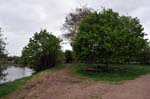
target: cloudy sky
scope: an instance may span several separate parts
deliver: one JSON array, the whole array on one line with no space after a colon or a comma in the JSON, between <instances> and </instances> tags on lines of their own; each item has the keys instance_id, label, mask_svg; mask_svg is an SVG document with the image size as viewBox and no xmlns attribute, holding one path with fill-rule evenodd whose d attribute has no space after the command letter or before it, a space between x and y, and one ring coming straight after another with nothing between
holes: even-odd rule
<instances>
[{"instance_id":1,"label":"cloudy sky","mask_svg":"<svg viewBox=\"0 0 150 99\"><path fill-rule=\"evenodd\" d=\"M77 7L82 7L80 6L86 5L96 10L100 10L104 7L107 8L111 8L115 11L119 12L120 14L133 16L134 17L138 17L141 21L142 24L145 29L144 31L148 34L148 38L150 38L149 34L150 32L150 1L148 0L138 0L140 1L134 0L0 0L0 27L2 27L4 32L3 33L6 38L7 36L7 49L10 55L21 55L21 51L23 47L27 44L30 37L32 37L35 32L40 31L40 29L45 28L50 32L52 32L54 35L59 36L63 33L60 29L64 21L66 14ZM69 45L64 45L63 48L66 49L70 49Z\"/></svg>"}]
</instances>

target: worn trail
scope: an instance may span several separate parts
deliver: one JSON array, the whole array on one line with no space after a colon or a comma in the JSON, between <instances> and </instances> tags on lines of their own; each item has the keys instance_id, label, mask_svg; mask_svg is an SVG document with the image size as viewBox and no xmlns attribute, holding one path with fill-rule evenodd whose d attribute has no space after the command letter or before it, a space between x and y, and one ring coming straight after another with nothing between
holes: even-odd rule
<instances>
[{"instance_id":1,"label":"worn trail","mask_svg":"<svg viewBox=\"0 0 150 99\"><path fill-rule=\"evenodd\" d=\"M114 84L110 83L103 82L99 81L87 80L83 79L73 76L69 75L68 69L68 66L66 66L66 68L59 70L55 72L46 73L36 78L36 77L32 79L32 80L28 82L28 85L22 88L17 92L11 95L8 99L150 99L150 74L145 75L138 78L134 80L126 81Z\"/></svg>"}]
</instances>

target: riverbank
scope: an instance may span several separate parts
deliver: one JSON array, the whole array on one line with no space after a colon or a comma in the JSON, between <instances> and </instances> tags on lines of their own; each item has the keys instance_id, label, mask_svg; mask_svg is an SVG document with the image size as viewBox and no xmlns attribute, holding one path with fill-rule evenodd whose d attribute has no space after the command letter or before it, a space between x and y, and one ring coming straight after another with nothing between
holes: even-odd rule
<instances>
[{"instance_id":1,"label":"riverbank","mask_svg":"<svg viewBox=\"0 0 150 99\"><path fill-rule=\"evenodd\" d=\"M28 80L29 80L33 77L26 77L21 79L19 79L11 82L3 83L5 84L0 84L0 99L1 97L5 98L10 94L14 92L20 88L21 86L26 84Z\"/></svg>"},{"instance_id":2,"label":"riverbank","mask_svg":"<svg viewBox=\"0 0 150 99\"><path fill-rule=\"evenodd\" d=\"M147 90L150 90L150 82L149 84L150 79L150 75L148 74L146 73L150 73L150 67L146 66L137 66L138 69L133 69L129 70L126 72L120 72L114 75L110 74L99 74L99 76L86 74L86 75L81 72L80 69L81 64L69 64L65 65L59 65L59 67L55 67L55 68L44 71L26 79L19 80L12 82L3 85L3 87L0 87L0 92L3 92L4 89L5 91L2 96L3 98L5 93L5 99L57 99L97 99L120 99L122 98L120 94L123 94L125 99L144 99L144 98L138 98L136 97L140 95L142 97L146 94L149 94ZM116 83L109 83L113 81L118 82ZM150 99L150 96L146 96L149 98L145 98L146 99ZM139 76L144 74L148 75L141 76ZM11 88L11 91L7 90ZM135 80L130 80L131 78ZM113 97L109 97L109 94L111 96ZM124 89L124 91L122 90L120 89ZM137 96L135 95L139 93ZM134 98L130 97L134 96ZM145 90L141 90L144 89L145 87ZM117 79L114 78L116 77ZM127 81L122 81L125 80Z\"/></svg>"},{"instance_id":3,"label":"riverbank","mask_svg":"<svg viewBox=\"0 0 150 99\"><path fill-rule=\"evenodd\" d=\"M62 64L60 64L55 67L51 69L47 70L44 71L36 74L31 75L33 76L26 77L12 81L0 84L0 99L3 98L5 99L6 98L13 93L20 89L21 89L27 85L29 80L33 79L34 78L38 78L38 75L39 77L42 73L42 75L50 71L58 70L63 68L65 66Z\"/></svg>"}]
</instances>

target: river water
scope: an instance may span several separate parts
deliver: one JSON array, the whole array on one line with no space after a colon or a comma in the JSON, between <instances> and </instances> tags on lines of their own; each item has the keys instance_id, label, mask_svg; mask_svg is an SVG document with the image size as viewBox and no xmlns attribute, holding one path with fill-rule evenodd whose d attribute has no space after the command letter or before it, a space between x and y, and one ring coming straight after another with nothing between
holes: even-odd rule
<instances>
[{"instance_id":1,"label":"river water","mask_svg":"<svg viewBox=\"0 0 150 99\"><path fill-rule=\"evenodd\" d=\"M29 68L25 67L20 67L10 66L5 70L2 72L8 74L5 76L5 80L1 80L0 83L3 83L13 81L17 79L18 79L30 76L33 74L33 70Z\"/></svg>"}]
</instances>

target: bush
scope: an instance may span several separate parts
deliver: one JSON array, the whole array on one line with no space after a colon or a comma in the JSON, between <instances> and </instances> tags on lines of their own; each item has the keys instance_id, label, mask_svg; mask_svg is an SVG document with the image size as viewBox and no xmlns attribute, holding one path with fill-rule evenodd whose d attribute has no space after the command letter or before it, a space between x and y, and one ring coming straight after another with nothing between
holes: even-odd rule
<instances>
[{"instance_id":1,"label":"bush","mask_svg":"<svg viewBox=\"0 0 150 99\"><path fill-rule=\"evenodd\" d=\"M66 63L70 63L74 60L73 57L73 52L69 50L66 50L65 53L65 61Z\"/></svg>"},{"instance_id":2,"label":"bush","mask_svg":"<svg viewBox=\"0 0 150 99\"><path fill-rule=\"evenodd\" d=\"M149 65L150 63L150 47L148 42L148 45L143 49L139 55L138 60L141 64Z\"/></svg>"}]
</instances>

